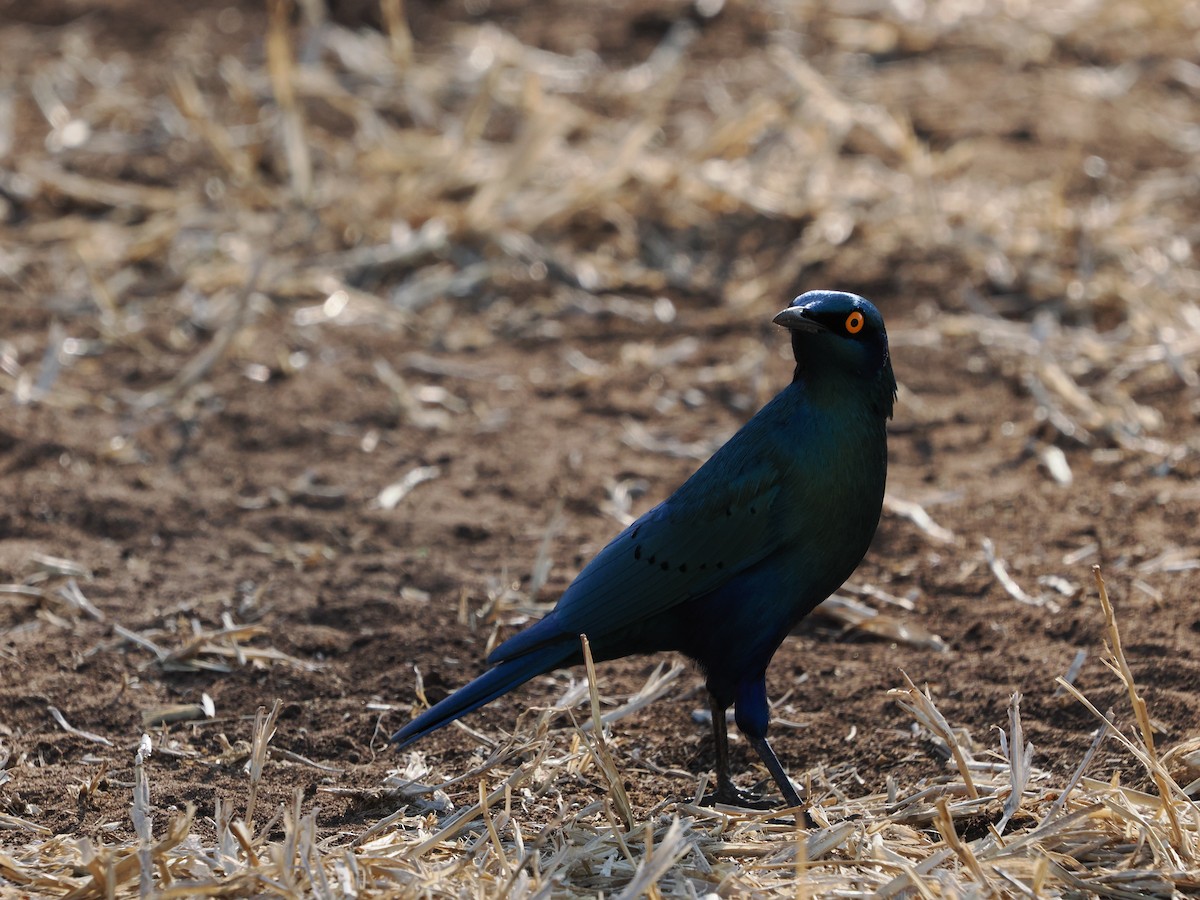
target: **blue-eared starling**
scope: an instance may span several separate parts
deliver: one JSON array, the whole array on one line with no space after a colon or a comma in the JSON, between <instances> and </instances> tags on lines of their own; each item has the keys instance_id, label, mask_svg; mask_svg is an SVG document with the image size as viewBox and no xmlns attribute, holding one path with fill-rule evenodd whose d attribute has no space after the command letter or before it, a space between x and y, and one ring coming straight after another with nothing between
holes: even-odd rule
<instances>
[{"instance_id":1,"label":"blue-eared starling","mask_svg":"<svg viewBox=\"0 0 1200 900\"><path fill-rule=\"evenodd\" d=\"M668 498L629 525L589 562L544 618L500 644L487 659L491 668L399 729L391 739L402 747L501 696L539 674L582 662L580 634L586 634L596 661L675 650L694 660L706 675L715 741L717 786L711 799L735 804L747 800L731 779L725 712L733 705L736 724L764 763L791 808L803 803L765 737L770 716L764 675L773 654L797 622L844 583L865 555L880 519L887 469L886 420L891 417L896 389L883 318L871 302L848 292L812 291L798 297L772 320L789 330L796 364L792 380Z\"/></svg>"}]
</instances>

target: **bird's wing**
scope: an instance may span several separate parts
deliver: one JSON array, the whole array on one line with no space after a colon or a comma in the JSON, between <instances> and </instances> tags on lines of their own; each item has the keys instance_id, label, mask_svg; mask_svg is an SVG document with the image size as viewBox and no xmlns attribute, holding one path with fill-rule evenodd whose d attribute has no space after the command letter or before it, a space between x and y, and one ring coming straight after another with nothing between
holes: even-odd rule
<instances>
[{"instance_id":1,"label":"bird's wing","mask_svg":"<svg viewBox=\"0 0 1200 900\"><path fill-rule=\"evenodd\" d=\"M499 646L489 659L492 663L524 653L556 636L588 634L594 638L615 631L715 589L773 552L786 536L778 526L783 470L773 454L737 453L738 447L728 445L721 451L692 476L675 494L631 524L595 557L565 591L553 613L554 632L532 627Z\"/></svg>"},{"instance_id":2,"label":"bird's wing","mask_svg":"<svg viewBox=\"0 0 1200 900\"><path fill-rule=\"evenodd\" d=\"M600 552L569 587L558 604L556 617L560 626L571 633L601 633L650 617L689 599L707 593L764 558L776 548L779 538L770 526L780 489L779 471L768 461L763 461L729 479L722 477L721 466L705 467L676 494L632 524Z\"/></svg>"}]
</instances>

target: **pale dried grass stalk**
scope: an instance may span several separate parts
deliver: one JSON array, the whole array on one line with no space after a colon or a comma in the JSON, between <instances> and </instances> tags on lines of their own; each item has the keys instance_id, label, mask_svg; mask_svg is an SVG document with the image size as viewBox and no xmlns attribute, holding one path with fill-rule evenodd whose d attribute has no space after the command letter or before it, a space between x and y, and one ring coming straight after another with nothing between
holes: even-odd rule
<instances>
[{"instance_id":1,"label":"pale dried grass stalk","mask_svg":"<svg viewBox=\"0 0 1200 900\"><path fill-rule=\"evenodd\" d=\"M976 856L971 845L962 841L957 834L947 799L943 797L938 800L936 805L937 811L934 821L935 826L949 848L960 858L975 880L976 885L993 894L995 889L988 874Z\"/></svg>"},{"instance_id":2,"label":"pale dried grass stalk","mask_svg":"<svg viewBox=\"0 0 1200 900\"><path fill-rule=\"evenodd\" d=\"M955 542L955 535L949 530L938 524L921 505L914 501L897 497L889 493L884 496L884 509L890 513L909 521L914 525L924 534L936 543L949 544Z\"/></svg>"},{"instance_id":3,"label":"pale dried grass stalk","mask_svg":"<svg viewBox=\"0 0 1200 900\"><path fill-rule=\"evenodd\" d=\"M264 707L259 707L256 713L251 739L251 751L247 766L249 778L249 791L244 819L248 826L253 830L255 809L258 791L268 751L268 746L275 733L275 724L282 707L282 701L276 698L269 713Z\"/></svg>"},{"instance_id":4,"label":"pale dried grass stalk","mask_svg":"<svg viewBox=\"0 0 1200 900\"><path fill-rule=\"evenodd\" d=\"M650 705L665 695L683 673L689 668L677 660L673 660L669 668L665 672L666 662L661 663L655 667L641 687L623 703L603 714L599 720L592 718L581 726L581 731L588 732L595 728L598 721L601 726L607 726ZM590 695L590 677L588 691Z\"/></svg>"},{"instance_id":5,"label":"pale dried grass stalk","mask_svg":"<svg viewBox=\"0 0 1200 900\"><path fill-rule=\"evenodd\" d=\"M146 771L146 764L152 752L152 743L148 735L143 734L135 756L133 802L131 808L131 816L139 844L137 851L140 871L139 893L143 897L149 897L153 891L153 856L151 847L153 823L150 801L150 792L149 781Z\"/></svg>"},{"instance_id":6,"label":"pale dried grass stalk","mask_svg":"<svg viewBox=\"0 0 1200 900\"><path fill-rule=\"evenodd\" d=\"M908 688L891 690L887 693L919 723L945 744L954 759L959 772L962 777L967 795L971 800L977 800L980 796L971 774L969 762L973 759L969 750L962 747L954 731L933 702L927 690L923 692L918 689L907 674L902 672Z\"/></svg>"},{"instance_id":7,"label":"pale dried grass stalk","mask_svg":"<svg viewBox=\"0 0 1200 900\"><path fill-rule=\"evenodd\" d=\"M624 786L623 780L608 748L602 725L592 729L592 748L598 765L608 784L611 796L627 831L632 831L634 826L634 816ZM602 723L602 718L595 669L590 650L590 644L586 635L580 637L587 676L592 718L592 723Z\"/></svg>"},{"instance_id":8,"label":"pale dried grass stalk","mask_svg":"<svg viewBox=\"0 0 1200 900\"><path fill-rule=\"evenodd\" d=\"M995 545L990 538L984 537L981 542L987 564L1005 592L1022 604L1035 607L1042 607L1051 613L1057 613L1061 611L1061 607L1052 599L1046 596L1035 597L1027 593L1016 581L1008 571L1006 563L997 556Z\"/></svg>"},{"instance_id":9,"label":"pale dried grass stalk","mask_svg":"<svg viewBox=\"0 0 1200 900\"><path fill-rule=\"evenodd\" d=\"M1021 696L1019 692L1012 695L1009 710L1010 734L1000 733L1001 754L1008 759L1010 774L1010 794L1004 806L1001 818L994 827L997 835L1002 835L1008 823L1020 807L1032 773L1033 744L1024 740L1020 714L1020 702Z\"/></svg>"},{"instance_id":10,"label":"pale dried grass stalk","mask_svg":"<svg viewBox=\"0 0 1200 900\"><path fill-rule=\"evenodd\" d=\"M111 747L112 743L109 739L101 735L83 730L78 729L68 723L64 715L55 706L48 706L47 709L51 716L65 732L85 739L89 741Z\"/></svg>"},{"instance_id":11,"label":"pale dried grass stalk","mask_svg":"<svg viewBox=\"0 0 1200 900\"><path fill-rule=\"evenodd\" d=\"M1173 781L1159 760L1154 739L1154 730L1151 724L1147 707L1138 690L1124 653L1114 611L1109 598L1099 565L1092 567L1101 604L1104 612L1108 643L1116 670L1125 686L1133 708L1149 764L1149 770L1162 798L1163 808L1172 829L1175 845L1183 848L1190 858L1195 858L1194 840L1185 844L1183 834L1174 803L1171 802L1171 794L1179 792L1179 787Z\"/></svg>"},{"instance_id":12,"label":"pale dried grass stalk","mask_svg":"<svg viewBox=\"0 0 1200 900\"><path fill-rule=\"evenodd\" d=\"M281 138L288 167L293 194L301 203L308 204L312 201L313 173L311 155L305 133L303 113L298 103L293 85L296 78L295 65L288 25L291 3L286 0L270 0L268 6L270 17L265 45L268 74L280 113Z\"/></svg>"},{"instance_id":13,"label":"pale dried grass stalk","mask_svg":"<svg viewBox=\"0 0 1200 900\"><path fill-rule=\"evenodd\" d=\"M644 855L638 864L634 877L617 896L621 900L628 900L649 894L656 894L656 886L668 873L678 860L688 853L691 848L686 838L684 828L679 819L673 819L656 847L652 843L651 835L648 829Z\"/></svg>"}]
</instances>

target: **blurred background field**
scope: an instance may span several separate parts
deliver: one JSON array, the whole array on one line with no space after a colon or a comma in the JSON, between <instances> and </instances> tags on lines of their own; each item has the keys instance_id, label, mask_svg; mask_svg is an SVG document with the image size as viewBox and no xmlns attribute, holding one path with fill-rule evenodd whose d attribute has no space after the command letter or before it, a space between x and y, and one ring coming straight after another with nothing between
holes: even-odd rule
<instances>
[{"instance_id":1,"label":"blurred background field","mask_svg":"<svg viewBox=\"0 0 1200 900\"><path fill-rule=\"evenodd\" d=\"M1200 890L1200 548L1200 305L1200 8L1185 2L544 2L149 3L0 0L0 870L0 893L85 897L149 892L506 896L578 894L1162 895ZM875 300L888 322L901 396L891 431L889 499L874 548L850 584L784 644L770 671L776 751L813 800L818 828L805 836L769 817L694 805L713 760L699 674L674 660L625 660L598 671L613 770L598 763L582 672L554 674L397 757L384 736L478 671L490 643L544 610L606 539L673 488L791 376L787 341L769 319L798 292L849 289ZM745 786L767 778L741 744L734 748ZM1107 623L1091 566L1102 565L1117 618Z\"/></svg>"}]
</instances>

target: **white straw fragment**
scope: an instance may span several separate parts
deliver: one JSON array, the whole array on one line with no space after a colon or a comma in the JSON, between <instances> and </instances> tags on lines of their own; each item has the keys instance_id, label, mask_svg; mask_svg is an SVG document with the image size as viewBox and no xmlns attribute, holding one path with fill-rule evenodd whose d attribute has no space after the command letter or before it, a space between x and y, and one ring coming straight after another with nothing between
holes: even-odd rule
<instances>
[{"instance_id":1,"label":"white straw fragment","mask_svg":"<svg viewBox=\"0 0 1200 900\"><path fill-rule=\"evenodd\" d=\"M911 522L924 534L940 544L953 543L955 538L953 532L936 523L924 508L914 501L899 498L889 493L884 496L884 509L892 514Z\"/></svg>"},{"instance_id":2,"label":"white straw fragment","mask_svg":"<svg viewBox=\"0 0 1200 900\"><path fill-rule=\"evenodd\" d=\"M413 469L406 473L402 479L387 486L379 493L373 505L385 510L395 509L400 503L415 487L440 475L440 469L436 466L421 466Z\"/></svg>"},{"instance_id":3,"label":"white straw fragment","mask_svg":"<svg viewBox=\"0 0 1200 900\"><path fill-rule=\"evenodd\" d=\"M981 542L988 565L997 580L1008 594L1020 603L1034 607L1044 608L1055 614L1061 611L1061 607L1053 600L1046 596L1036 598L1025 592L1009 573L1003 560L997 557L994 543L986 536Z\"/></svg>"},{"instance_id":4,"label":"white straw fragment","mask_svg":"<svg viewBox=\"0 0 1200 900\"><path fill-rule=\"evenodd\" d=\"M62 729L68 733L105 746L112 746L112 742L108 739L98 734L78 729L70 725L66 720L62 713L54 706L47 706L48 711Z\"/></svg>"}]
</instances>

